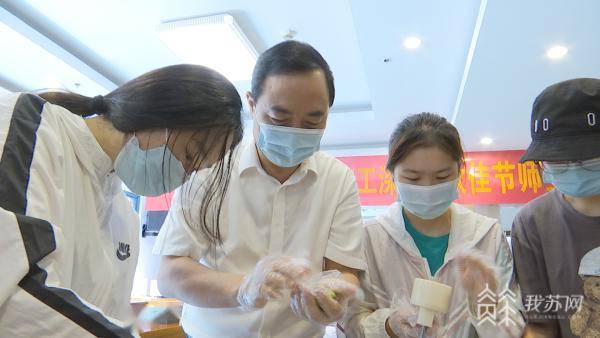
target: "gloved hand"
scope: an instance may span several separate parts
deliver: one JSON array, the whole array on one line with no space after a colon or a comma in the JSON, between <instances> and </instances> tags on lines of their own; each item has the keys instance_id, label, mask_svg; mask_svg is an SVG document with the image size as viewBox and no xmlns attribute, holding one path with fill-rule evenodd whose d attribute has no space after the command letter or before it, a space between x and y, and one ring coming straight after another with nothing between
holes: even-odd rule
<instances>
[{"instance_id":1,"label":"gloved hand","mask_svg":"<svg viewBox=\"0 0 600 338\"><path fill-rule=\"evenodd\" d=\"M409 337L418 337L420 327L416 323L417 313L416 309L410 308L402 308L397 310L388 317L387 324L392 331L396 337L402 338Z\"/></svg>"},{"instance_id":2,"label":"gloved hand","mask_svg":"<svg viewBox=\"0 0 600 338\"><path fill-rule=\"evenodd\" d=\"M487 288L493 293L495 298L499 295L498 284L498 270L492 259L475 250L470 250L458 254L455 259L456 263L456 270L458 278L458 284L466 291L468 304L470 312L477 318L479 318L480 305L484 305L497 306L491 298L487 297L483 299L479 297Z\"/></svg>"},{"instance_id":3,"label":"gloved hand","mask_svg":"<svg viewBox=\"0 0 600 338\"><path fill-rule=\"evenodd\" d=\"M291 307L294 313L298 316L309 321L325 325L341 320L347 312L350 302L356 299L360 291L357 286L342 279L339 271L334 270L325 272L313 276L309 279L301 282L292 290Z\"/></svg>"},{"instance_id":4,"label":"gloved hand","mask_svg":"<svg viewBox=\"0 0 600 338\"><path fill-rule=\"evenodd\" d=\"M496 294L498 294L498 269L490 257L486 256L479 252L474 250L458 253L455 259L456 263L456 270L460 284L471 298L476 298L486 287Z\"/></svg>"},{"instance_id":5,"label":"gloved hand","mask_svg":"<svg viewBox=\"0 0 600 338\"><path fill-rule=\"evenodd\" d=\"M399 291L394 294L391 307L396 310L387 318L387 324L397 338L418 337L422 327L417 322L418 308L410 303L408 296L409 294L405 291ZM437 318L437 315L434 319L432 328L427 328L426 337L441 337Z\"/></svg>"},{"instance_id":6,"label":"gloved hand","mask_svg":"<svg viewBox=\"0 0 600 338\"><path fill-rule=\"evenodd\" d=\"M490 256L486 256L476 250L470 250L456 255L456 271L458 278L458 284L465 289L471 314L476 320L478 335L484 337L521 337L525 323L520 315L516 304L512 304L508 298L499 296L504 290L500 290L499 273L499 268ZM499 315L496 319L501 321L493 324L491 322L478 320L476 318L482 318L486 315L483 311L487 311L490 309L485 305L494 306L497 312L504 311L509 314L514 312L514 316ZM487 287L495 296L493 297L482 297L480 296ZM512 311L506 308L511 307Z\"/></svg>"},{"instance_id":7,"label":"gloved hand","mask_svg":"<svg viewBox=\"0 0 600 338\"><path fill-rule=\"evenodd\" d=\"M259 261L251 274L245 276L238 290L237 299L241 307L246 310L264 307L269 300L280 298L284 295L285 290L290 290L296 287L296 281L300 280L309 273L310 269L305 261L287 256L267 256Z\"/></svg>"}]
</instances>

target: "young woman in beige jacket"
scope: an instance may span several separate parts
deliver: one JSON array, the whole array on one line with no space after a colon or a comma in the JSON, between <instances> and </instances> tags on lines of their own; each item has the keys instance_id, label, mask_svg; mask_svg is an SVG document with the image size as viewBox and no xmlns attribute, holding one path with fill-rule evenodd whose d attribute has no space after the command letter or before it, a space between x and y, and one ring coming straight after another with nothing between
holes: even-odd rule
<instances>
[{"instance_id":1,"label":"young woman in beige jacket","mask_svg":"<svg viewBox=\"0 0 600 338\"><path fill-rule=\"evenodd\" d=\"M520 296L513 274L513 261L507 240L496 220L480 215L452 202L458 198L457 187L464 158L459 135L455 127L437 114L423 113L408 118L399 125L391 137L387 169L393 174L398 194L398 201L389 207L387 213L367 223L365 229L364 250L367 268L361 282L366 293L366 300L354 308L343 327L347 337L416 337L420 329L416 323L416 309L409 304L414 278L429 279L453 287L448 314L436 315L433 328L428 329L427 337L520 337L523 325L519 302ZM481 300L479 296L487 287L493 292L495 300ZM495 317L478 315L486 308L490 314L495 309Z\"/></svg>"}]
</instances>

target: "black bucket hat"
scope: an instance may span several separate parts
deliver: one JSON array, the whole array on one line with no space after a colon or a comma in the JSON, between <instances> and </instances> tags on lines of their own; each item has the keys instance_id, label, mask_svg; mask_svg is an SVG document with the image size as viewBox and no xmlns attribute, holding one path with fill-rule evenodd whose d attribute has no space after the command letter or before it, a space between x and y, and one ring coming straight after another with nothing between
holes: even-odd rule
<instances>
[{"instance_id":1,"label":"black bucket hat","mask_svg":"<svg viewBox=\"0 0 600 338\"><path fill-rule=\"evenodd\" d=\"M521 162L530 161L575 161L586 160L600 157L600 79L586 78L579 78L558 83L548 87L542 91L534 101L531 119L531 135L532 141L527 150L520 160Z\"/></svg>"}]
</instances>

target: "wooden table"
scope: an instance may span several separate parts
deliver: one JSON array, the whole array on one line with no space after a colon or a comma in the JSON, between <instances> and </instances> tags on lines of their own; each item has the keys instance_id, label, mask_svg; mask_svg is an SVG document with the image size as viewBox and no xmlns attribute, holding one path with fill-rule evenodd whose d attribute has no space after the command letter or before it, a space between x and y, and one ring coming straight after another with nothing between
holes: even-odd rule
<instances>
[{"instance_id":1,"label":"wooden table","mask_svg":"<svg viewBox=\"0 0 600 338\"><path fill-rule=\"evenodd\" d=\"M185 338L185 334L179 323L167 324L160 324L144 322L138 319L137 325L141 338ZM144 307L165 307L182 306L181 302L174 299L151 299L149 300L138 300L132 301L132 306L137 307L139 312Z\"/></svg>"},{"instance_id":2,"label":"wooden table","mask_svg":"<svg viewBox=\"0 0 600 338\"><path fill-rule=\"evenodd\" d=\"M141 323L143 324L138 324L138 329L142 338L185 338L185 334L182 328L179 324L145 324Z\"/></svg>"}]
</instances>

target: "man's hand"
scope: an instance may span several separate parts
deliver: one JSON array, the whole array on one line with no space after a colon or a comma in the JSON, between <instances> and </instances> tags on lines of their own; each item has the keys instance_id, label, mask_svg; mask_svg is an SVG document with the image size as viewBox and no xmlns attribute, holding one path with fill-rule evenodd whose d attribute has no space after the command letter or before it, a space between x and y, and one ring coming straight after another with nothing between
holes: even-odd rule
<instances>
[{"instance_id":1,"label":"man's hand","mask_svg":"<svg viewBox=\"0 0 600 338\"><path fill-rule=\"evenodd\" d=\"M343 318L347 311L349 303L356 298L358 291L357 286L338 277L326 277L319 280L313 285L297 285L292 292L291 306L294 313L300 317L309 321L325 325L338 321Z\"/></svg>"},{"instance_id":2,"label":"man's hand","mask_svg":"<svg viewBox=\"0 0 600 338\"><path fill-rule=\"evenodd\" d=\"M296 288L296 282L309 273L309 267L300 260L285 256L267 256L257 263L252 273L244 277L239 289L237 297L239 304L245 309L261 308L265 306L269 299L282 298L284 290L290 290Z\"/></svg>"}]
</instances>

